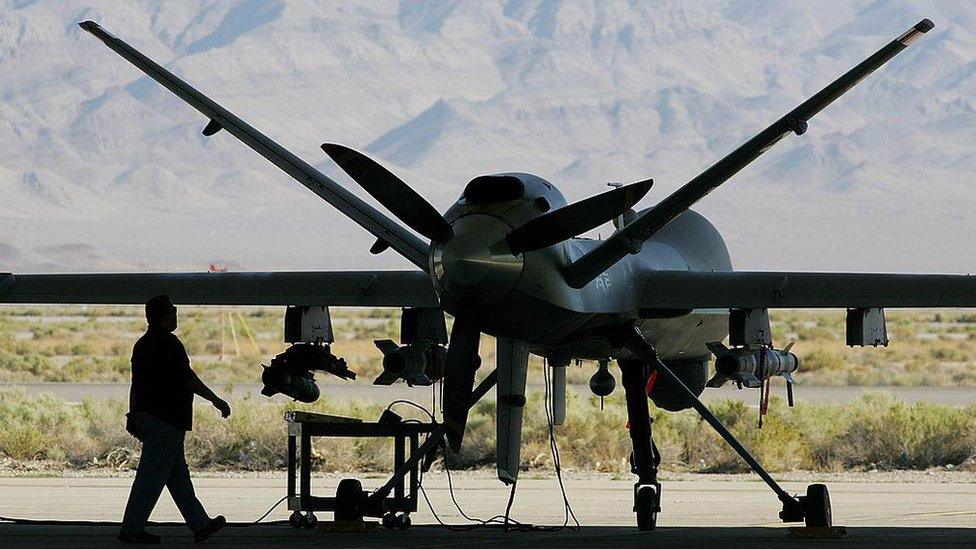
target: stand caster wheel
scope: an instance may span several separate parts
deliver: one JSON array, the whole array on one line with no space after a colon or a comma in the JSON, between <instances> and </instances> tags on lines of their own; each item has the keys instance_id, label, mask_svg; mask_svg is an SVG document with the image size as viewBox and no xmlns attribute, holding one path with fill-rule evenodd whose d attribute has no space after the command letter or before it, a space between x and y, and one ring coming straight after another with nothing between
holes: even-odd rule
<instances>
[{"instance_id":1,"label":"stand caster wheel","mask_svg":"<svg viewBox=\"0 0 976 549\"><path fill-rule=\"evenodd\" d=\"M634 510L636 514L638 529L641 531L650 531L655 529L657 517L660 510L660 495L658 487L651 485L646 485L636 488Z\"/></svg>"},{"instance_id":2,"label":"stand caster wheel","mask_svg":"<svg viewBox=\"0 0 976 549\"><path fill-rule=\"evenodd\" d=\"M301 513L296 510L289 516L288 521L289 525L296 529L300 529L303 524L303 517Z\"/></svg>"},{"instance_id":3,"label":"stand caster wheel","mask_svg":"<svg viewBox=\"0 0 976 549\"><path fill-rule=\"evenodd\" d=\"M302 524L305 528L310 530L315 528L317 524L317 517L312 512L308 512L303 519Z\"/></svg>"},{"instance_id":4,"label":"stand caster wheel","mask_svg":"<svg viewBox=\"0 0 976 549\"><path fill-rule=\"evenodd\" d=\"M393 529L406 530L411 524L411 520L409 514L405 513L398 515L392 512L382 516L382 525L388 529Z\"/></svg>"},{"instance_id":5,"label":"stand caster wheel","mask_svg":"<svg viewBox=\"0 0 976 549\"><path fill-rule=\"evenodd\" d=\"M804 516L804 522L807 527L813 527L828 528L832 527L832 517L830 501L828 490L826 486L822 484L813 484L807 487L806 497L803 498Z\"/></svg>"}]
</instances>

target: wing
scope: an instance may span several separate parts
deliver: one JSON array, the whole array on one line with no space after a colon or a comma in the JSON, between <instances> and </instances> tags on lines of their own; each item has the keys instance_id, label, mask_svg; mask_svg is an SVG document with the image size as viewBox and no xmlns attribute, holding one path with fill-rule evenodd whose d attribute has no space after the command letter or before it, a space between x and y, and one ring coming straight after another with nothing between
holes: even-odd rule
<instances>
[{"instance_id":1,"label":"wing","mask_svg":"<svg viewBox=\"0 0 976 549\"><path fill-rule=\"evenodd\" d=\"M834 273L774 272L722 272L656 271L647 281L641 301L641 309L755 308L863 308L976 307L976 276L966 275Z\"/></svg>"},{"instance_id":2,"label":"wing","mask_svg":"<svg viewBox=\"0 0 976 549\"><path fill-rule=\"evenodd\" d=\"M149 297L167 293L176 304L211 305L280 305L424 307L439 307L439 301L427 274L419 271L384 271L366 272L350 271L346 272L263 272L193 273L80 274L35 274L17 275L0 273L0 303L20 303L144 304Z\"/></svg>"},{"instance_id":3,"label":"wing","mask_svg":"<svg viewBox=\"0 0 976 549\"><path fill-rule=\"evenodd\" d=\"M387 243L407 259L425 271L428 267L429 246L417 237L263 134L125 42L105 30L93 21L84 21L79 26L101 40L107 46L210 119L203 132L207 137L224 129L253 150L267 159L382 241Z\"/></svg>"},{"instance_id":4,"label":"wing","mask_svg":"<svg viewBox=\"0 0 976 549\"><path fill-rule=\"evenodd\" d=\"M903 50L923 33L932 29L934 24L926 18L866 59L700 174L656 205L644 212L635 220L564 269L563 276L573 288L581 288L626 255L640 251L642 243L682 213L749 164L790 133L801 135L807 130L807 121L863 79Z\"/></svg>"}]
</instances>

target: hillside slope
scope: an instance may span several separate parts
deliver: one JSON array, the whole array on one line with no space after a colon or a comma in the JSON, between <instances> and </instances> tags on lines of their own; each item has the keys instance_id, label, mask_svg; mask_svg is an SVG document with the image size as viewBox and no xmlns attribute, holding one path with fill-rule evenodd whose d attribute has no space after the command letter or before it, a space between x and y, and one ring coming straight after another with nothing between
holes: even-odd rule
<instances>
[{"instance_id":1,"label":"hillside slope","mask_svg":"<svg viewBox=\"0 0 976 549\"><path fill-rule=\"evenodd\" d=\"M528 171L551 180L572 200L602 191L606 182L654 177L657 184L642 205L652 204L924 16L937 22L934 31L811 122L805 136L789 138L698 205L726 236L736 268L968 272L976 270L976 149L976 7L966 2L850 2L846 8L823 2L774 3L734 0L698 5L678 1L653 3L550 1L352 3L239 1L235 2L96 3L7 1L0 15L0 270L199 269L213 261L254 269L406 267L393 252L371 257L369 235L228 135L200 136L206 120L77 27L79 21L93 18L351 189L355 186L332 166L317 147L328 140L367 150L444 210L473 175L503 171Z\"/></svg>"}]
</instances>

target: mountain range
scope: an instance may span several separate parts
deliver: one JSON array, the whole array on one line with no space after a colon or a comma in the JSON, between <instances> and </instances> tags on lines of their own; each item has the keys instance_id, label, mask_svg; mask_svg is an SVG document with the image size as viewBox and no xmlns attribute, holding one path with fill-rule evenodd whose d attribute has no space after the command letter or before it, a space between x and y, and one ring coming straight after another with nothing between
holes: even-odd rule
<instances>
[{"instance_id":1,"label":"mountain range","mask_svg":"<svg viewBox=\"0 0 976 549\"><path fill-rule=\"evenodd\" d=\"M243 0L235 2L103 2L6 0L0 13L0 271L201 270L216 262L238 270L403 268L409 265L392 251L370 256L371 236L226 133L203 138L204 118L76 26L92 18L353 191L364 196L318 149L322 142L338 142L363 150L406 180L443 211L472 177L487 173L522 171L541 175L574 201L605 190L606 183L655 178L655 186L640 206L650 206L925 16L937 27L810 122L806 135L789 137L695 206L724 233L737 269L976 272L976 3L958 1L763 2L752 0L630 2L567 0L337 2ZM588 236L601 237L613 230L608 224Z\"/></svg>"}]
</instances>

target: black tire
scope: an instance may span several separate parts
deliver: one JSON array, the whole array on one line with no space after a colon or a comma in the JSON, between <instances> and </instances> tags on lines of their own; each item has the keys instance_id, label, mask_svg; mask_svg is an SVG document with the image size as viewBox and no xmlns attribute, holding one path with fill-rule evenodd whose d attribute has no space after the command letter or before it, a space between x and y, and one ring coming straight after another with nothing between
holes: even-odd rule
<instances>
[{"instance_id":1,"label":"black tire","mask_svg":"<svg viewBox=\"0 0 976 549\"><path fill-rule=\"evenodd\" d=\"M362 511L360 508L365 498L361 482L356 479L342 479L337 486L336 495L336 502L334 516L336 520L351 520L355 521L362 520Z\"/></svg>"},{"instance_id":2,"label":"black tire","mask_svg":"<svg viewBox=\"0 0 976 549\"><path fill-rule=\"evenodd\" d=\"M310 530L315 528L317 524L317 517L312 512L308 512L305 516L303 521L303 525L305 528Z\"/></svg>"},{"instance_id":3,"label":"black tire","mask_svg":"<svg viewBox=\"0 0 976 549\"><path fill-rule=\"evenodd\" d=\"M637 526L640 531L651 531L656 528L657 510L659 504L657 490L651 486L643 486L638 491L635 497L635 510L637 521Z\"/></svg>"},{"instance_id":4,"label":"black tire","mask_svg":"<svg viewBox=\"0 0 976 549\"><path fill-rule=\"evenodd\" d=\"M382 516L382 524L384 528L388 529L392 529L396 527L397 521L396 517L394 513L388 513Z\"/></svg>"},{"instance_id":5,"label":"black tire","mask_svg":"<svg viewBox=\"0 0 976 549\"><path fill-rule=\"evenodd\" d=\"M410 527L411 523L411 519L409 514L405 513L398 516L396 527L400 530L405 530Z\"/></svg>"},{"instance_id":6,"label":"black tire","mask_svg":"<svg viewBox=\"0 0 976 549\"><path fill-rule=\"evenodd\" d=\"M806 497L804 500L804 519L806 527L813 527L828 528L832 526L832 517L829 493L827 487L823 484L813 484L807 487Z\"/></svg>"},{"instance_id":7,"label":"black tire","mask_svg":"<svg viewBox=\"0 0 976 549\"><path fill-rule=\"evenodd\" d=\"M291 526L296 529L300 529L303 525L303 518L301 513L296 510L289 517L288 521Z\"/></svg>"}]
</instances>

